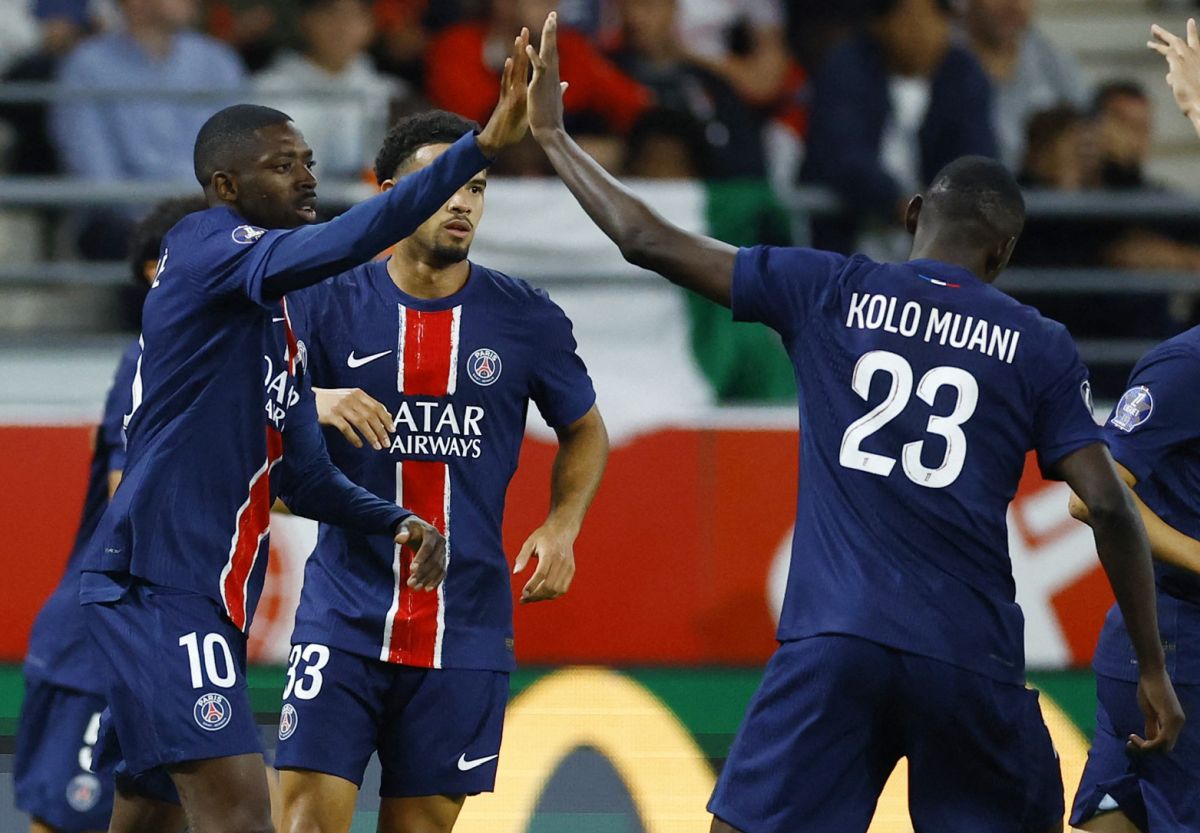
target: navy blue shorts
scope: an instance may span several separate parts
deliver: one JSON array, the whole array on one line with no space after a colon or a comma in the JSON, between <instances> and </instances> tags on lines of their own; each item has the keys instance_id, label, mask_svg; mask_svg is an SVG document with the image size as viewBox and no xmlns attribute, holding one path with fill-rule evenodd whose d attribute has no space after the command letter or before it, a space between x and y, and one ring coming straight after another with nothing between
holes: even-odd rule
<instances>
[{"instance_id":1,"label":"navy blue shorts","mask_svg":"<svg viewBox=\"0 0 1200 833\"><path fill-rule=\"evenodd\" d=\"M162 768L175 763L263 752L248 694L246 679L246 638L208 597L136 582L118 602L85 604L85 616L106 673L108 711L102 720L96 750L96 770L116 773L118 786L163 800L174 798Z\"/></svg>"},{"instance_id":2,"label":"navy blue shorts","mask_svg":"<svg viewBox=\"0 0 1200 833\"><path fill-rule=\"evenodd\" d=\"M112 777L91 772L93 748L98 736L101 713L105 705L102 697L31 678L26 680L25 694L17 730L14 767L16 807L54 828L71 833L107 830L112 808L114 790Z\"/></svg>"},{"instance_id":3,"label":"navy blue shorts","mask_svg":"<svg viewBox=\"0 0 1200 833\"><path fill-rule=\"evenodd\" d=\"M1176 691L1188 720L1174 750L1167 754L1132 755L1125 750L1129 734L1143 735L1145 723L1137 702L1137 683L1098 676L1096 680L1098 704L1096 733L1073 805L1071 825L1080 825L1100 813L1120 809L1139 830L1169 833L1176 831L1200 831L1200 721L1200 686L1176 686Z\"/></svg>"},{"instance_id":4,"label":"navy blue shorts","mask_svg":"<svg viewBox=\"0 0 1200 833\"><path fill-rule=\"evenodd\" d=\"M900 757L909 758L910 813L916 830L1012 833L1041 833L1063 820L1063 790L1058 760L1040 712L1037 693L932 659L891 649L862 638L830 635L783 643L770 660L760 687L751 702L707 809L744 833L854 833L867 830L880 793Z\"/></svg>"},{"instance_id":5,"label":"navy blue shorts","mask_svg":"<svg viewBox=\"0 0 1200 833\"><path fill-rule=\"evenodd\" d=\"M430 669L391 664L322 645L293 645L274 765L279 769L299 769L332 774L361 786L364 772L372 753L378 752L382 770L380 796L390 798L436 795L470 795L494 789L510 675L504 672L460 669Z\"/></svg>"}]
</instances>

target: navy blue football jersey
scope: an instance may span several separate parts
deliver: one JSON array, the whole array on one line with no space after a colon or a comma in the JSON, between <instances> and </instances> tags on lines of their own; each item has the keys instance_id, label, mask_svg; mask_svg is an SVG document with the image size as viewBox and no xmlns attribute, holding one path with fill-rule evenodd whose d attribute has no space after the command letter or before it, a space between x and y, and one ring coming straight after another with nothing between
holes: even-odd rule
<instances>
[{"instance_id":1,"label":"navy blue football jersey","mask_svg":"<svg viewBox=\"0 0 1200 833\"><path fill-rule=\"evenodd\" d=\"M1164 522L1190 537L1200 539L1200 403L1200 328L1193 328L1153 348L1138 363L1130 375L1128 387L1103 429L1115 459L1137 477L1136 493ZM1155 565L1160 631L1170 674L1177 683L1200 684L1200 646L1196 638L1200 633L1200 576L1156 560ZM1138 669L1121 611L1114 605L1107 617L1093 664L1099 674L1136 681Z\"/></svg>"},{"instance_id":2,"label":"navy blue football jersey","mask_svg":"<svg viewBox=\"0 0 1200 833\"><path fill-rule=\"evenodd\" d=\"M424 667L508 670L513 666L510 571L502 548L501 525L506 490L517 464L531 400L551 427L568 426L594 406L595 395L566 316L540 289L472 263L466 285L452 296L434 300L414 298L397 288L383 262L375 262L287 298L306 346L314 387L360 388L384 405L393 416L394 435L388 449L354 448L336 429L325 429L332 460L355 482L433 522L447 537L448 558L446 579L436 593L414 592L407 585L409 555L385 536L372 536L322 524L316 549L308 561L293 643L323 643L383 661Z\"/></svg>"},{"instance_id":3,"label":"navy blue football jersey","mask_svg":"<svg viewBox=\"0 0 1200 833\"><path fill-rule=\"evenodd\" d=\"M96 432L83 511L73 546L61 581L40 611L32 629L24 667L26 677L89 693L101 693L102 685L92 665L92 655L79 601L80 568L82 557L108 503L109 473L123 469L125 460L124 419L130 408L132 383L140 350L135 340L122 355L106 398L102 419Z\"/></svg>"},{"instance_id":4,"label":"navy blue football jersey","mask_svg":"<svg viewBox=\"0 0 1200 833\"><path fill-rule=\"evenodd\" d=\"M1023 617L1018 607L1007 548L1006 515L1031 448L1049 477L1062 457L1101 439L1091 414L1087 373L1065 328L959 268L926 259L891 265L806 249L759 247L738 252L731 303L736 319L765 322L782 335L797 377L801 439L799 496L791 565L777 637L785 642L818 634L849 634L958 665L1002 681L1024 680Z\"/></svg>"},{"instance_id":5,"label":"navy blue football jersey","mask_svg":"<svg viewBox=\"0 0 1200 833\"><path fill-rule=\"evenodd\" d=\"M472 135L466 135L430 166L402 179L393 190L357 205L331 222L288 230L266 230L250 225L228 206L189 214L165 236L158 273L144 304L141 356L132 389L132 412L127 422L127 463L123 482L114 496L84 565L81 598L86 602L118 599L133 579L202 594L214 600L239 629L248 629L265 577L270 506L278 494L295 513L382 533L391 531L407 513L354 487L329 464L305 377L305 351L292 330L283 296L363 262L414 230L487 163Z\"/></svg>"}]
</instances>

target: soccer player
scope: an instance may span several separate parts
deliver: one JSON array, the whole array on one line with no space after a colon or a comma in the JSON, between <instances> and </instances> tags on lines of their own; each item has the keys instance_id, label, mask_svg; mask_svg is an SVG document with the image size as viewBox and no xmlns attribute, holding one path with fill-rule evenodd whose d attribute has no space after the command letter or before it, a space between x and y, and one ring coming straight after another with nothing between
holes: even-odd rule
<instances>
[{"instance_id":1,"label":"soccer player","mask_svg":"<svg viewBox=\"0 0 1200 833\"><path fill-rule=\"evenodd\" d=\"M1105 435L1123 481L1132 489L1154 553L1159 618L1168 670L1186 712L1200 711L1200 656L1194 656L1191 641L1200 631L1200 509L1191 497L1200 483L1200 425L1195 417L1200 406L1200 328L1193 328L1152 349L1135 365L1126 392L1105 424ZM1070 821L1074 828L1099 833L1200 830L1200 728L1189 722L1170 755L1145 758L1128 754L1125 738L1139 729L1137 689L1138 658L1130 653L1127 629L1119 609L1114 607L1109 613L1094 656L1098 700L1096 735L1076 795ZM1200 127L1200 41L1194 20L1188 20L1186 41L1157 26L1151 46L1168 58L1168 81L1182 111ZM1087 507L1073 497L1071 514L1088 521Z\"/></svg>"},{"instance_id":2,"label":"soccer player","mask_svg":"<svg viewBox=\"0 0 1200 833\"><path fill-rule=\"evenodd\" d=\"M304 339L333 461L357 483L426 517L447 537L447 577L436 594L417 595L405 586L409 559L385 536L367 536L324 524L307 568L298 612L276 755L284 798L284 830L347 833L367 762L377 751L382 765L380 832L385 833L449 833L467 795L493 790L510 673L514 665L511 588L500 529L506 489L517 465L531 399L561 442L551 477L551 508L544 524L527 539L516 560L517 573L535 556L538 566L522 592L522 603L554 599L566 592L574 574L573 544L604 469L609 445L592 386L564 313L539 289L466 259L483 214L487 172L482 169L415 232L399 242L388 261L370 263L287 299L299 337ZM376 176L384 191L437 161L473 123L450 113L435 111L404 118L391 129L375 163Z\"/></svg>"},{"instance_id":3,"label":"soccer player","mask_svg":"<svg viewBox=\"0 0 1200 833\"><path fill-rule=\"evenodd\" d=\"M246 637L265 576L269 509L276 495L295 513L381 535L417 549L406 586L430 591L440 583L445 563L444 539L427 521L350 483L330 462L318 427L307 376L307 352L292 330L283 296L367 260L417 227L501 148L520 140L525 131L525 61L519 37L504 70L499 106L479 135L464 134L437 162L328 223L317 225L311 151L286 115L267 108L241 104L216 113L199 132L195 148L195 169L211 208L183 219L168 235L144 311L141 355L135 372L124 475L85 558L80 595L94 642L105 658L110 719L102 722L95 758L100 766L116 766L118 791L110 831L161 829L145 819L169 816L176 790L191 828L199 833L257 833L272 829L260 741L245 686Z\"/></svg>"},{"instance_id":4,"label":"soccer player","mask_svg":"<svg viewBox=\"0 0 1200 833\"><path fill-rule=\"evenodd\" d=\"M735 318L765 322L781 334L795 365L799 394L802 467L792 561L775 652L749 708L710 802L714 831L848 833L866 830L885 781L900 756L910 763L910 812L916 830L1031 832L1062 830L1062 776L1033 691L1024 687L1023 626L1008 559L1005 516L1031 448L1046 475L1067 480L1091 511L1100 557L1117 594L1139 664L1138 682L1146 736L1131 741L1145 752L1170 748L1183 722L1159 645L1150 556L1145 532L1092 419L1086 372L1065 329L990 286L1007 262L1024 222L1023 197L1010 175L995 161L969 156L947 165L907 209L914 259L897 265L800 248L756 247L742 250L680 230L660 217L592 162L564 132L553 16L546 24L530 90L530 127L568 188L627 259L732 308Z\"/></svg>"},{"instance_id":5,"label":"soccer player","mask_svg":"<svg viewBox=\"0 0 1200 833\"><path fill-rule=\"evenodd\" d=\"M30 833L80 833L107 829L113 801L113 778L91 771L92 750L104 706L103 687L98 679L79 601L80 560L122 473L125 451L123 419L130 409L131 388L139 349L136 339L122 355L105 401L103 416L95 435L83 512L63 577L34 622L24 666L25 694L18 724L13 775L17 806L32 816ZM206 207L201 197L168 200L159 204L136 228L130 249L133 280L146 287L154 278L163 235L183 217Z\"/></svg>"}]
</instances>

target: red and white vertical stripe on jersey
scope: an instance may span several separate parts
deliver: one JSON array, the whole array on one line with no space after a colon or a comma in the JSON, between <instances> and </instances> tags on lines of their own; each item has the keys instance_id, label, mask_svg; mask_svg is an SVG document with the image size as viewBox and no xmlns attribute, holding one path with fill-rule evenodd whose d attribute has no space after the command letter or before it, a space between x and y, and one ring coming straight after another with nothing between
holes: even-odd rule
<instances>
[{"instance_id":1,"label":"red and white vertical stripe on jersey","mask_svg":"<svg viewBox=\"0 0 1200 833\"><path fill-rule=\"evenodd\" d=\"M269 474L271 470L283 455L283 442L281 433L272 426L266 426L267 458L250 480L247 499L238 510L229 558L222 572L220 582L221 595L228 617L239 629L245 630L249 618L247 608L247 588L264 538L269 531L270 511L272 505Z\"/></svg>"},{"instance_id":2,"label":"red and white vertical stripe on jersey","mask_svg":"<svg viewBox=\"0 0 1200 833\"><path fill-rule=\"evenodd\" d=\"M413 310L398 304L399 323L397 387L402 394L414 396L448 396L456 391L461 307L438 311ZM413 590L407 586L412 552L397 546L393 557L394 588L392 604L387 614L380 657L384 661L424 667L441 668L445 624L445 582L433 593ZM449 569L451 542L449 521L452 489L449 467L445 462L406 460L396 464L396 502L437 528L447 539L447 573Z\"/></svg>"},{"instance_id":3,"label":"red and white vertical stripe on jersey","mask_svg":"<svg viewBox=\"0 0 1200 833\"><path fill-rule=\"evenodd\" d=\"M229 557L220 577L220 588L227 615L239 629L245 630L248 621L247 600L248 583L253 572L263 540L269 532L270 511L272 503L269 474L283 454L283 439L279 430L268 423L266 427L266 460L250 479L247 498L237 512ZM290 376L296 376L298 356L298 344L287 310L286 299L282 299L282 305L287 347L287 359Z\"/></svg>"}]
</instances>

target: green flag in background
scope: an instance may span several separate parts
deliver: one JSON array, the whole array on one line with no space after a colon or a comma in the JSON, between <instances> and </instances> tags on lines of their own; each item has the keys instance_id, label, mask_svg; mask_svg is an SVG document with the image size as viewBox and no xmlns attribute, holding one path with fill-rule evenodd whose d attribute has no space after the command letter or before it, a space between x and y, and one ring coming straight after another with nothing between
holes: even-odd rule
<instances>
[{"instance_id":1,"label":"green flag in background","mask_svg":"<svg viewBox=\"0 0 1200 833\"><path fill-rule=\"evenodd\" d=\"M779 402L794 400L795 392L793 369L779 337L774 331L761 324L739 323L731 320L729 311L712 302L687 292L692 346L698 363L714 389L719 401L728 403ZM788 245L788 217L765 181L739 179L708 183L706 213L709 233L716 238L737 246L748 246L762 243Z\"/></svg>"}]
</instances>

